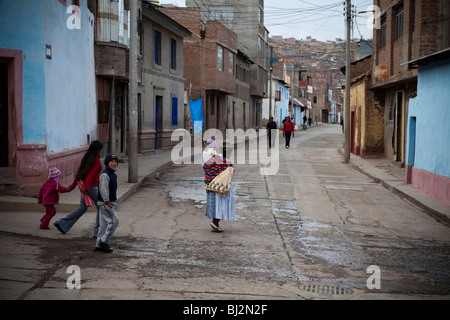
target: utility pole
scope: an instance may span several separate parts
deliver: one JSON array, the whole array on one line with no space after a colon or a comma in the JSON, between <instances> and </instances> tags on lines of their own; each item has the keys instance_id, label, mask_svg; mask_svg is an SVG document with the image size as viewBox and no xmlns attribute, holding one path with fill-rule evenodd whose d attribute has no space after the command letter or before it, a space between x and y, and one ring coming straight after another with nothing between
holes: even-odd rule
<instances>
[{"instance_id":1,"label":"utility pole","mask_svg":"<svg viewBox=\"0 0 450 320\"><path fill-rule=\"evenodd\" d=\"M129 158L128 175L128 183L136 183L138 179L138 143L137 138L138 122L137 99L137 0L130 0L130 40L129 63L129 81L128 104L129 133L128 138L128 154Z\"/></svg>"},{"instance_id":2,"label":"utility pole","mask_svg":"<svg viewBox=\"0 0 450 320\"><path fill-rule=\"evenodd\" d=\"M347 0L346 19L346 30L347 34L346 37L346 78L345 91L344 114L344 162L348 163L350 159L350 98L350 75L351 77L350 68L351 59L350 54L350 46L351 38L350 40L351 18L351 0Z\"/></svg>"},{"instance_id":3,"label":"utility pole","mask_svg":"<svg viewBox=\"0 0 450 320\"><path fill-rule=\"evenodd\" d=\"M270 49L270 61L269 80L269 122L272 115L272 82L273 64L273 46L271 46Z\"/></svg>"}]
</instances>

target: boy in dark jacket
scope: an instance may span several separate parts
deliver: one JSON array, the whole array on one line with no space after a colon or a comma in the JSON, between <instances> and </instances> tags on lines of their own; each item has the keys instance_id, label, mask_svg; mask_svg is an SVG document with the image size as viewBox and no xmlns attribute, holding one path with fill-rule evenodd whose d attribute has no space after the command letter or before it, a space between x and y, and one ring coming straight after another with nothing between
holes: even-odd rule
<instances>
[{"instance_id":1,"label":"boy in dark jacket","mask_svg":"<svg viewBox=\"0 0 450 320\"><path fill-rule=\"evenodd\" d=\"M61 172L55 167L49 167L49 173L48 180L44 183L39 192L38 199L38 203L43 205L46 209L46 213L41 219L40 229L49 229L48 225L51 219L55 216L56 212L55 205L59 203L59 193L63 193L72 191L75 187L75 184L73 184L67 188L59 184L59 177L61 176Z\"/></svg>"},{"instance_id":2,"label":"boy in dark jacket","mask_svg":"<svg viewBox=\"0 0 450 320\"><path fill-rule=\"evenodd\" d=\"M117 176L115 172L118 164L118 156L113 154L109 154L105 156L104 163L106 167L102 172L99 179L99 188L98 201L97 203L99 207L99 221L100 225L97 237L97 241L95 251L101 251L109 253L114 250L109 245L109 239L114 234L119 222L118 217L115 211L115 207L117 206Z\"/></svg>"}]
</instances>

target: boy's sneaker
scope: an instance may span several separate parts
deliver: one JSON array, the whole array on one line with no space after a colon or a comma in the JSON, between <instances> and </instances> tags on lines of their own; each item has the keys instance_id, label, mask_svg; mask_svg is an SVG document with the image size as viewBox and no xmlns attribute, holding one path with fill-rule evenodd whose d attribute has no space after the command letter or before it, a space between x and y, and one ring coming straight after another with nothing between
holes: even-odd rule
<instances>
[{"instance_id":1,"label":"boy's sneaker","mask_svg":"<svg viewBox=\"0 0 450 320\"><path fill-rule=\"evenodd\" d=\"M109 244L104 243L100 241L99 245L95 247L94 251L100 251L109 253L113 252L113 250L109 245Z\"/></svg>"}]
</instances>

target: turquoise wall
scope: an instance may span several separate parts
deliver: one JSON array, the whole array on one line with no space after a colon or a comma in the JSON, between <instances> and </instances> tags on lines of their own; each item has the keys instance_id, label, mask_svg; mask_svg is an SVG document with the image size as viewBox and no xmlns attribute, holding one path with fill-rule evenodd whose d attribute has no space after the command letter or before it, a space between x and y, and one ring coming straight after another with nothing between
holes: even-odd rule
<instances>
[{"instance_id":1,"label":"turquoise wall","mask_svg":"<svg viewBox=\"0 0 450 320\"><path fill-rule=\"evenodd\" d=\"M45 88L44 65L45 57L44 32L44 8L41 1L16 1L0 0L0 47L8 49L23 50L23 104L22 108L23 142L26 144L45 144L45 118L46 114L45 105Z\"/></svg>"},{"instance_id":2,"label":"turquoise wall","mask_svg":"<svg viewBox=\"0 0 450 320\"><path fill-rule=\"evenodd\" d=\"M289 104L289 89L282 84L278 83L278 89L281 93L281 101L277 101L278 107L278 124L281 128L282 126L282 122L285 117L288 116Z\"/></svg>"},{"instance_id":3,"label":"turquoise wall","mask_svg":"<svg viewBox=\"0 0 450 320\"><path fill-rule=\"evenodd\" d=\"M22 126L24 144L47 144L47 153L51 154L78 148L87 144L87 134L93 141L96 137L97 118L94 47L94 17L87 8L87 0L80 0L80 29L71 29L67 27L67 21L73 13L67 13L67 7L56 0L41 0L37 1L25 0L0 0L0 47L23 51L23 87ZM46 44L50 45L52 50L52 59L46 59Z\"/></svg>"},{"instance_id":4,"label":"turquoise wall","mask_svg":"<svg viewBox=\"0 0 450 320\"><path fill-rule=\"evenodd\" d=\"M406 152L407 156L406 161L408 165L442 176L450 178L450 57L424 66L419 66L417 91L419 95L409 100L407 148Z\"/></svg>"},{"instance_id":5,"label":"turquoise wall","mask_svg":"<svg viewBox=\"0 0 450 320\"><path fill-rule=\"evenodd\" d=\"M47 152L51 154L79 147L87 144L87 135L89 134L91 140L96 139L97 117L94 48L94 18L88 9L86 0L80 0L80 29L68 29L67 22L72 14L66 12L68 8L53 0L45 0L45 20L44 24L45 38L45 43L52 45L52 60L45 59L45 92L47 109L46 118Z\"/></svg>"}]
</instances>

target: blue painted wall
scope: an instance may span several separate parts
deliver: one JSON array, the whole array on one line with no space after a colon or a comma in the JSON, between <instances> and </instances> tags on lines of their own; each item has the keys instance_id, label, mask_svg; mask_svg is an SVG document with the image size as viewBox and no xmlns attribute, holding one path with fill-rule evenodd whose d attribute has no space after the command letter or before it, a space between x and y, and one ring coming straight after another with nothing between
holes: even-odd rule
<instances>
[{"instance_id":1,"label":"blue painted wall","mask_svg":"<svg viewBox=\"0 0 450 320\"><path fill-rule=\"evenodd\" d=\"M278 89L281 93L281 101L278 101L278 123L279 127L282 127L282 122L284 118L288 115L289 105L289 88L288 88L284 85L280 83L278 85Z\"/></svg>"},{"instance_id":2,"label":"blue painted wall","mask_svg":"<svg viewBox=\"0 0 450 320\"><path fill-rule=\"evenodd\" d=\"M41 1L16 1L0 0L0 47L10 49L23 50L23 104L22 111L23 117L22 121L23 127L23 140L25 144L45 144L45 89L44 66L45 55L44 34L44 8Z\"/></svg>"},{"instance_id":3,"label":"blue painted wall","mask_svg":"<svg viewBox=\"0 0 450 320\"><path fill-rule=\"evenodd\" d=\"M37 1L23 0L0 0L0 47L23 51L23 104L22 108L23 144L47 144L47 153L51 154L78 148L87 144L87 133L92 140L96 138L97 116L95 76L94 41L94 18L87 8L87 0L81 0L80 29L69 29L66 23L72 13L66 13L67 7L56 0L41 0ZM52 53L52 59L46 59L46 44L51 45Z\"/></svg>"},{"instance_id":4,"label":"blue painted wall","mask_svg":"<svg viewBox=\"0 0 450 320\"><path fill-rule=\"evenodd\" d=\"M424 66L419 66L417 91L419 95L409 100L407 148L406 153L407 157L406 161L408 165L442 176L450 178L450 57Z\"/></svg>"}]
</instances>

